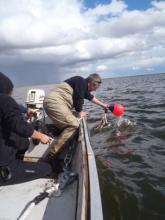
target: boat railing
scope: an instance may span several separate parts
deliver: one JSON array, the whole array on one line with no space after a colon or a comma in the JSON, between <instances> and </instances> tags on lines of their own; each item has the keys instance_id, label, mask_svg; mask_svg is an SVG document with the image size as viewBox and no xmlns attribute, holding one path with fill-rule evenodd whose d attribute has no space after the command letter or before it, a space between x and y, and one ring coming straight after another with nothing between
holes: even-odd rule
<instances>
[{"instance_id":1,"label":"boat railing","mask_svg":"<svg viewBox=\"0 0 165 220\"><path fill-rule=\"evenodd\" d=\"M96 164L95 157L93 150L90 143L86 119L83 118L82 123L83 128L84 132L84 137L86 144L87 149L87 153L89 172L89 185L90 191L89 189L90 211L90 220L103 220L102 204L101 199L100 189L98 176Z\"/></svg>"}]
</instances>

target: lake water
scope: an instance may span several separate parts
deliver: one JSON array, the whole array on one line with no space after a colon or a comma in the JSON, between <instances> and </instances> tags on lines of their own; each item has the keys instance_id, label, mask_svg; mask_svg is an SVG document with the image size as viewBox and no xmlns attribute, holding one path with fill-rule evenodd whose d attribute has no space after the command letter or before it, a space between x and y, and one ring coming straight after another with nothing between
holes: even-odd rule
<instances>
[{"instance_id":1,"label":"lake water","mask_svg":"<svg viewBox=\"0 0 165 220\"><path fill-rule=\"evenodd\" d=\"M100 182L102 201L103 206L104 220L165 220L165 74L150 75L129 77L117 78L103 80L103 84L95 94L101 100L108 103L120 103L124 105L125 109L125 114L120 118L116 118L110 113L107 114L109 126L96 131L95 127L99 124L103 112L101 108L90 102L86 101L83 109L89 111L88 121L88 125L91 143L96 156L98 170ZM55 86L53 85L43 85L28 87L16 88L14 96L19 103L23 103L26 98L26 94L29 88L39 88L43 89L47 92Z\"/></svg>"}]
</instances>

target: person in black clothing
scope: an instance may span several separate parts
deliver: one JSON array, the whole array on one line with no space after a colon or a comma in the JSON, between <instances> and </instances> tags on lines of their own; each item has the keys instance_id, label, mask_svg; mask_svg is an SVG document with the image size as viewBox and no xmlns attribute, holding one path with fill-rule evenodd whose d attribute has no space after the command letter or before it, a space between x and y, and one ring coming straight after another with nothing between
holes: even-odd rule
<instances>
[{"instance_id":1,"label":"person in black clothing","mask_svg":"<svg viewBox=\"0 0 165 220\"><path fill-rule=\"evenodd\" d=\"M51 173L51 169L50 165L42 162L32 163L34 162L26 162L17 158L17 153L22 150L20 145L21 143L21 137L26 139L29 137L40 140L41 142L46 144L50 142L50 137L44 134L34 130L33 126L25 121L21 114L20 107L16 102L11 96L13 88L13 84L9 78L2 73L0 73L0 185L5 185L17 183L26 181L38 178L43 177ZM16 142L15 137L19 138ZM10 138L14 136L14 139ZM23 149L24 152L27 149Z\"/></svg>"},{"instance_id":2,"label":"person in black clothing","mask_svg":"<svg viewBox=\"0 0 165 220\"><path fill-rule=\"evenodd\" d=\"M86 112L82 110L85 98L92 102L100 106L105 110L109 109L108 108L108 104L104 104L91 94L91 92L96 90L100 86L101 82L101 77L95 73L90 75L86 79L80 76L75 76L70 78L66 80L60 84L45 97L44 102L44 106L45 110L48 115L52 120L57 128L58 128L62 131L57 142L54 142L49 152L49 157L53 156L60 151L63 147L73 136L77 130L79 126L79 119L86 116ZM77 113L78 118L72 113L73 107Z\"/></svg>"}]
</instances>

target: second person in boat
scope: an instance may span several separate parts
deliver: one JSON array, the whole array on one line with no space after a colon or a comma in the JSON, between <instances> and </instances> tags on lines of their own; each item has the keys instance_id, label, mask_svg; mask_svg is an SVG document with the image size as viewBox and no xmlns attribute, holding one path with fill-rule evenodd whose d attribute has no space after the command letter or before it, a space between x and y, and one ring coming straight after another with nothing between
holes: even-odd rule
<instances>
[{"instance_id":1,"label":"second person in boat","mask_svg":"<svg viewBox=\"0 0 165 220\"><path fill-rule=\"evenodd\" d=\"M57 85L55 89L50 92L44 99L44 108L47 114L52 120L57 128L62 131L57 141L53 143L48 156L52 157L58 153L62 149L64 145L70 141L76 132L79 126L79 122L78 117L80 119L88 114L81 109L83 109L84 99L87 99L92 102L100 106L105 110L108 110L108 105L102 102L93 95L92 96L91 92L97 90L102 83L101 78L97 73L93 73L86 78L80 76L76 76L72 77ZM77 111L75 116L72 111L74 109Z\"/></svg>"},{"instance_id":2,"label":"second person in boat","mask_svg":"<svg viewBox=\"0 0 165 220\"><path fill-rule=\"evenodd\" d=\"M40 132L36 131L32 125L26 122L22 116L20 108L16 101L12 98L12 94L14 86L11 80L7 76L0 72L0 185L6 185L19 183L28 181L43 177L46 177L52 173L52 169L51 169L50 165L44 162L37 162L37 163L29 161L25 161L19 158L19 154L26 151L28 147L29 143L27 141L27 146L22 146L26 142L21 140L28 140L29 136L30 137L38 140L45 144L51 143L50 137Z\"/></svg>"}]
</instances>

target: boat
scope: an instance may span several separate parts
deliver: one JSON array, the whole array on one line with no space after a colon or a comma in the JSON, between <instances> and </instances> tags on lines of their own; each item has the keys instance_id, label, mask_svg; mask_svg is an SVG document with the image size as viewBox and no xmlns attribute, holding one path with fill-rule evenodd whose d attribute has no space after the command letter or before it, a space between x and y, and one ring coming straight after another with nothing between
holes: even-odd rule
<instances>
[{"instance_id":1,"label":"boat","mask_svg":"<svg viewBox=\"0 0 165 220\"><path fill-rule=\"evenodd\" d=\"M86 119L84 118L80 121L80 126L78 134L59 156L58 160L64 160L65 170L56 177L42 178L22 183L14 184L15 185L0 186L0 199L1 203L0 208L0 220L75 220L103 220L102 206L101 199L98 175L94 153L91 146L88 131ZM53 134L53 138L58 138L53 124L49 118L43 113L42 104L44 93L35 89L33 89L28 92L27 104L31 103L31 105L35 104L38 109L38 116L35 118L37 125L43 125L50 129ZM23 160L38 161L45 157L52 144L47 144L37 143L30 139L30 145L24 156ZM64 178L69 171L69 174L76 173L76 177L65 188L60 187L59 181L59 176L64 174ZM40 102L38 107L36 103L36 97L39 92ZM70 168L68 172L68 164L70 164L69 168Z\"/></svg>"}]
</instances>

